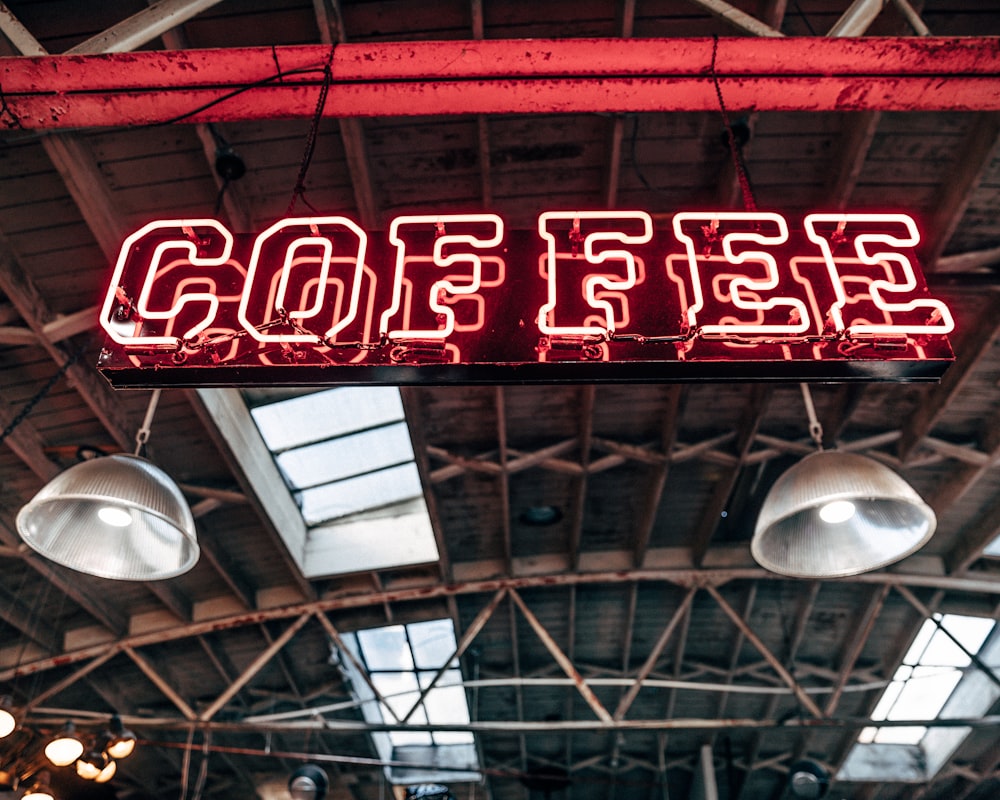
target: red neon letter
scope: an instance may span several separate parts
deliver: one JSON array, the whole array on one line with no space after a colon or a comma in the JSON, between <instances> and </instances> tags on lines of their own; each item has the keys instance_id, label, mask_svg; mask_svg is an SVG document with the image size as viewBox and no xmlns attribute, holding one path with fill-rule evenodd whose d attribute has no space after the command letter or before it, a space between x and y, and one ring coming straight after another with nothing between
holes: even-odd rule
<instances>
[{"instance_id":1,"label":"red neon letter","mask_svg":"<svg viewBox=\"0 0 1000 800\"><path fill-rule=\"evenodd\" d=\"M914 220L907 214L812 214L805 217L804 224L808 238L820 247L837 299L827 311L835 329L851 335L904 334L948 334L954 329L954 322L949 310L943 302L931 299L907 299L917 288L916 276L910 259L897 248L914 248L921 239ZM854 258L837 258L833 252L832 241L847 242L852 236L854 240ZM877 323L865 317L864 300L870 301L881 321ZM848 283L861 284L864 289L849 296L846 287ZM854 318L846 322L844 312L848 305L853 306ZM862 264L878 269L863 271ZM846 263L851 261L858 265L852 270ZM884 232L887 228L896 231L899 235ZM908 313L913 323L904 322ZM877 250L886 246L893 250ZM883 277L871 277L871 272Z\"/></svg>"},{"instance_id":2,"label":"red neon letter","mask_svg":"<svg viewBox=\"0 0 1000 800\"><path fill-rule=\"evenodd\" d=\"M220 301L211 272L229 264L233 243L233 236L226 227L214 219L182 219L150 222L128 237L123 243L101 311L100 323L109 336L118 344L147 346L179 344L181 340L192 339L211 325L216 316ZM200 315L187 314L187 329L178 336L167 333L186 306L196 303L207 303ZM172 302L168 308L159 310L150 309L154 286L161 304L167 275L175 282ZM123 302L133 301L139 320L123 322L116 319L116 311ZM142 323L150 320L164 320L160 333L139 333L148 327ZM183 267L195 267L203 278L192 280L191 275L184 275ZM190 284L204 286L207 291L185 293L184 287ZM165 263L165 254L181 250L181 256ZM199 255L199 248L211 246L212 255ZM150 255L147 249L155 242L155 247ZM132 333L123 332L130 326Z\"/></svg>"},{"instance_id":3,"label":"red neon letter","mask_svg":"<svg viewBox=\"0 0 1000 800\"><path fill-rule=\"evenodd\" d=\"M452 305L456 300L466 298L478 301L479 313L471 328L480 329L484 323L482 298L478 293L484 287L498 285L503 282L503 261L494 257L482 257L470 249L455 249L464 246L479 249L498 247L503 240L504 226L501 218L493 214L470 214L466 215L418 215L397 217L390 223L389 240L397 249L391 306L381 315L380 331L391 340L409 339L442 340L448 338L456 329L455 311ZM433 328L417 328L414 281L407 275L407 267L415 264L426 264L446 269L461 265L467 266L471 274L446 273L432 282L420 308L430 309L439 325ZM404 234L421 229L432 231L437 230L431 257L407 255ZM498 278L483 281L483 261L490 261L498 266ZM466 223L473 223L475 231L487 226L491 233L483 237L474 233L458 233ZM402 310L403 327L391 328L391 321Z\"/></svg>"},{"instance_id":4,"label":"red neon letter","mask_svg":"<svg viewBox=\"0 0 1000 800\"><path fill-rule=\"evenodd\" d=\"M245 287L239 306L238 319L250 335L259 342L311 343L335 337L337 333L352 322L357 314L367 241L367 234L352 221L342 215L282 219L260 234L254 244ZM344 277L333 274L333 267L341 267Z\"/></svg>"},{"instance_id":5,"label":"red neon letter","mask_svg":"<svg viewBox=\"0 0 1000 800\"><path fill-rule=\"evenodd\" d=\"M809 327L809 316L805 302L797 297L777 295L765 300L761 296L779 287L781 277L774 256L763 250L746 250L736 253L733 246L748 244L779 246L788 241L788 228L785 218L777 213L754 212L685 212L674 215L673 228L676 236L685 246L693 297L683 305L688 326L705 334L749 334L792 335L804 333ZM730 305L736 309L753 312L748 322L735 317L722 317L726 321L715 324L699 324L698 317L706 305L704 277L701 273L702 265L727 270L720 274L714 272L709 283L713 304ZM745 269L732 273L725 268L756 264L764 277L753 279ZM699 248L720 241L723 256L712 256ZM775 309L788 309L778 317L765 314Z\"/></svg>"},{"instance_id":6,"label":"red neon letter","mask_svg":"<svg viewBox=\"0 0 1000 800\"><path fill-rule=\"evenodd\" d=\"M607 298L613 294L631 289L639 282L640 267L634 254L626 249L609 249L596 252L595 246L607 242L635 245L648 243L652 238L653 227L650 215L641 211L572 211L568 212L545 212L538 217L538 232L547 243L547 253L541 265L542 276L547 279L547 299L540 309L537 318L540 331L545 335L580 336L613 333L619 323L626 324L629 314L627 300L623 295L616 295L622 303L621 315L624 319L616 321L614 308ZM565 307L579 305L572 296L560 299L559 285L566 283L558 279L559 273L573 262L581 262L592 267L610 262L622 262L625 275L588 270L582 284L582 297L585 303L585 311L587 318L579 321L585 324L559 325L555 319L558 306ZM581 220L594 220L606 223L632 223L630 228L639 227L639 232L630 233L620 230L596 230L580 232ZM572 229L557 231L555 223L571 224ZM603 324L595 324L589 320L593 315L601 318ZM557 232L564 240L563 250L557 243ZM582 245L582 254L577 252Z\"/></svg>"}]
</instances>

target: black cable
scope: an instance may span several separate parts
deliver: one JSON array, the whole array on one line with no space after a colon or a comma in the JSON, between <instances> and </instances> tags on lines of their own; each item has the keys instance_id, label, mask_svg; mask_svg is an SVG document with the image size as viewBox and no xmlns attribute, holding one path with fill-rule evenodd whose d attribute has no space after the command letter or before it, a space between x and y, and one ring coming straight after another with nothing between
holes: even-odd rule
<instances>
[{"instance_id":1,"label":"black cable","mask_svg":"<svg viewBox=\"0 0 1000 800\"><path fill-rule=\"evenodd\" d=\"M224 102L247 91L276 82L283 82L284 78L288 76L311 74L319 72L326 73L329 67L305 67L277 73L233 90L187 112L166 120L133 127L142 128L149 128L176 124Z\"/></svg>"},{"instance_id":2,"label":"black cable","mask_svg":"<svg viewBox=\"0 0 1000 800\"><path fill-rule=\"evenodd\" d=\"M306 206L314 213L318 213L308 202L305 197L305 181L314 152L318 133L332 80L332 63L336 45L332 45L330 50L329 57L323 69L324 77L309 131L307 135L305 148L296 182L293 188L292 196L285 217L294 217L294 210L297 199L301 198Z\"/></svg>"},{"instance_id":3,"label":"black cable","mask_svg":"<svg viewBox=\"0 0 1000 800\"><path fill-rule=\"evenodd\" d=\"M84 350L83 346L75 351L49 379L33 397L29 399L3 430L0 434L0 445L4 442L34 409L37 405L51 390L63 375L78 361Z\"/></svg>"},{"instance_id":4,"label":"black cable","mask_svg":"<svg viewBox=\"0 0 1000 800\"><path fill-rule=\"evenodd\" d=\"M725 104L721 88L716 71L716 62L719 39L717 35L713 35L713 45L711 67L711 73L721 113L734 166L741 189L745 211L756 212L756 204L743 161L741 150L736 142L731 123Z\"/></svg>"}]
</instances>

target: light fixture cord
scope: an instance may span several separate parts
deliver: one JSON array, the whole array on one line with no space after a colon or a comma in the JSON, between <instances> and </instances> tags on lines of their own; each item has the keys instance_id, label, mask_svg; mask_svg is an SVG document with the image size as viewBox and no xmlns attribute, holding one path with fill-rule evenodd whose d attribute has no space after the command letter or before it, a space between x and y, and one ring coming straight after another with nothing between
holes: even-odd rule
<instances>
[{"instance_id":1,"label":"light fixture cord","mask_svg":"<svg viewBox=\"0 0 1000 800\"><path fill-rule=\"evenodd\" d=\"M152 423L160 396L161 390L156 388L151 396L142 425L138 431L135 438L136 444L134 455L139 456L144 453L145 447L150 435Z\"/></svg>"},{"instance_id":2,"label":"light fixture cord","mask_svg":"<svg viewBox=\"0 0 1000 800\"><path fill-rule=\"evenodd\" d=\"M809 387L806 383L800 383L800 386L809 421L809 433L818 450L823 451L823 429L821 424L818 419Z\"/></svg>"},{"instance_id":3,"label":"light fixture cord","mask_svg":"<svg viewBox=\"0 0 1000 800\"><path fill-rule=\"evenodd\" d=\"M744 207L746 211L755 212L757 207L743 158L741 148L736 141L731 121L723 97L722 90L716 70L716 64L719 40L718 36L713 36L713 44L711 64L711 74L727 138L730 153L739 185L741 190Z\"/></svg>"}]
</instances>

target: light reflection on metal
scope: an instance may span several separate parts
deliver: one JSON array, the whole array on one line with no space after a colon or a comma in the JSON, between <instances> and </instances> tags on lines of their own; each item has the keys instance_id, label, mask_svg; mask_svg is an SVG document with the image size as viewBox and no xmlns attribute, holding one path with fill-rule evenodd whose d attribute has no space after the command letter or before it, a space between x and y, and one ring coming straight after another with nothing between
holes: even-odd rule
<instances>
[{"instance_id":1,"label":"light reflection on metal","mask_svg":"<svg viewBox=\"0 0 1000 800\"><path fill-rule=\"evenodd\" d=\"M99 365L115 385L233 385L273 381L275 369L289 383L374 383L738 379L929 379L938 377L952 357L946 337L954 328L953 316L943 301L929 297L914 254L920 240L915 222L906 214L809 214L797 225L775 212L678 212L670 225L658 231L645 211L551 211L539 215L536 232L508 231L495 214L407 215L391 220L387 241L371 237L346 216L315 216L280 220L255 238L233 235L218 220L164 220L148 224L125 240L103 303L100 322L110 338Z\"/></svg>"}]
</instances>

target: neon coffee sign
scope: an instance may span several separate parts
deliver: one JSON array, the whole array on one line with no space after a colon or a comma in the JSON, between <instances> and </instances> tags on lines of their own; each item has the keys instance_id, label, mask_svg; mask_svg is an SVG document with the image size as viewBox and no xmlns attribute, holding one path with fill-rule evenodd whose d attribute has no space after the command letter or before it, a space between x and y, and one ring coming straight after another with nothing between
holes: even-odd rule
<instances>
[{"instance_id":1,"label":"neon coffee sign","mask_svg":"<svg viewBox=\"0 0 1000 800\"><path fill-rule=\"evenodd\" d=\"M124 240L99 316L108 340L98 366L119 386L358 382L374 383L744 379L929 379L938 377L953 357L947 339L955 324L946 304L930 296L914 254L920 238L914 219L903 213L814 213L792 221L772 212L679 212L661 227L645 211L551 211L540 214L535 231L510 231L496 214L405 215L391 220L386 237L371 236L346 216L283 218L256 236L235 235L216 219L159 220L146 225Z\"/></svg>"}]
</instances>

